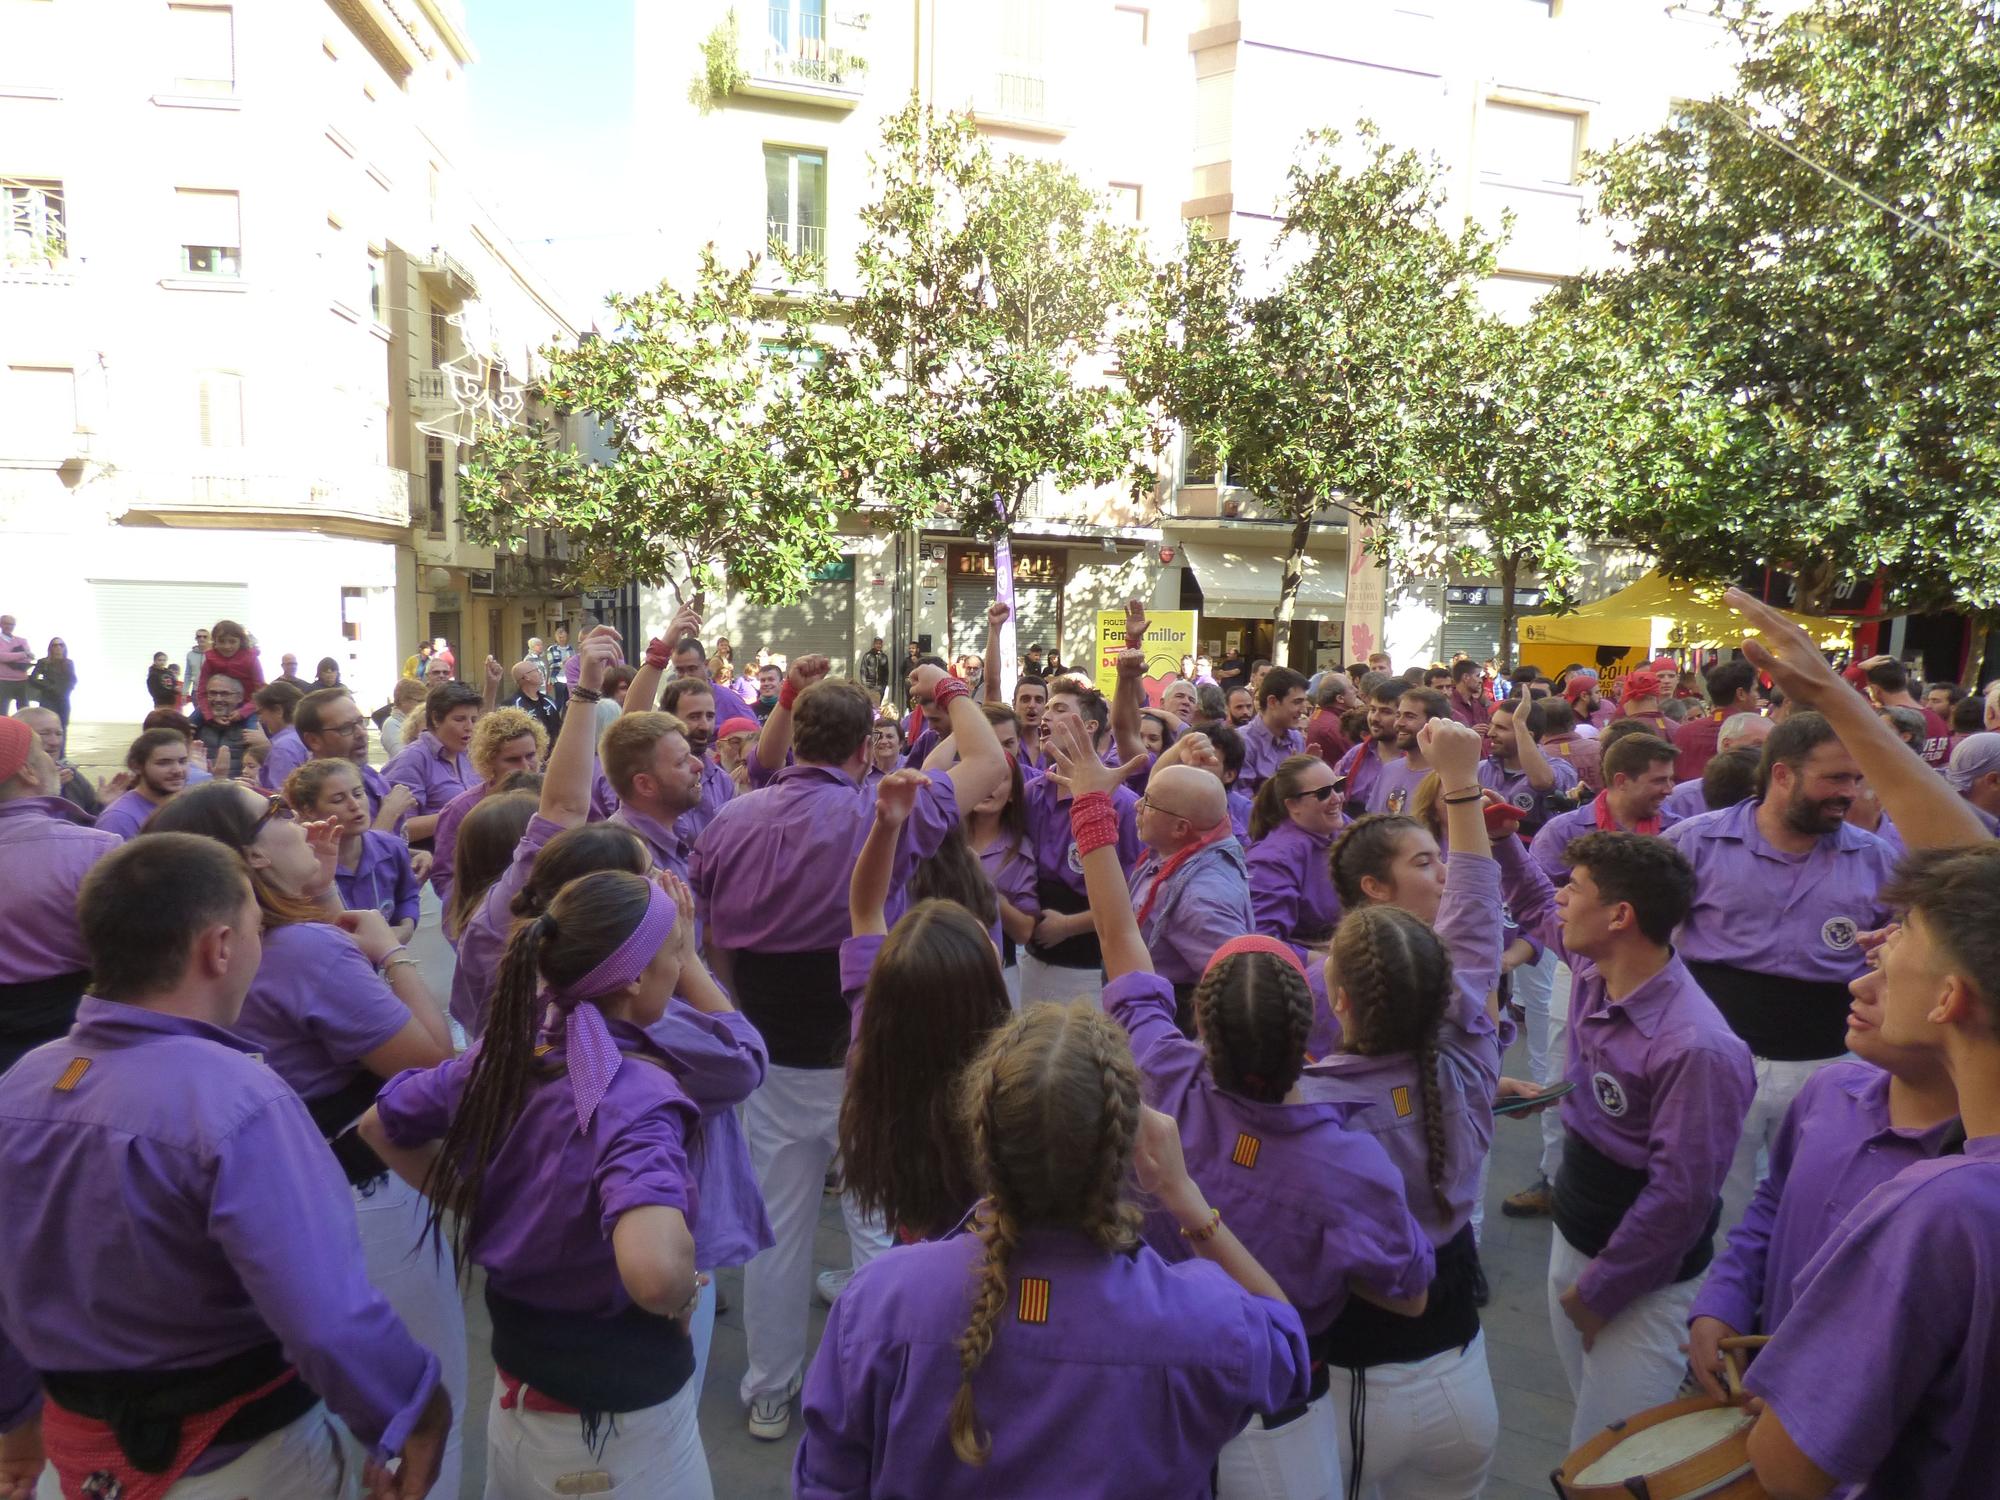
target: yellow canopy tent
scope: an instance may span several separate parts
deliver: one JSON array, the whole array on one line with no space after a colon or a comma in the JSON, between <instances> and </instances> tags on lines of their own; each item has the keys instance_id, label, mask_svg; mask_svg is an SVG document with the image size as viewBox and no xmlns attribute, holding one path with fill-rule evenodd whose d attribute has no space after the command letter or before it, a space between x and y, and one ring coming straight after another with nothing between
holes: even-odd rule
<instances>
[{"instance_id":1,"label":"yellow canopy tent","mask_svg":"<svg viewBox=\"0 0 2000 1500\"><path fill-rule=\"evenodd\" d=\"M1555 676L1573 662L1595 667L1608 682L1639 666L1657 653L1738 645L1747 630L1746 622L1722 601L1723 585L1707 585L1671 580L1651 572L1623 590L1565 615L1528 616L1519 622L1520 660ZM1851 620L1783 612L1823 646L1847 645L1854 627Z\"/></svg>"}]
</instances>

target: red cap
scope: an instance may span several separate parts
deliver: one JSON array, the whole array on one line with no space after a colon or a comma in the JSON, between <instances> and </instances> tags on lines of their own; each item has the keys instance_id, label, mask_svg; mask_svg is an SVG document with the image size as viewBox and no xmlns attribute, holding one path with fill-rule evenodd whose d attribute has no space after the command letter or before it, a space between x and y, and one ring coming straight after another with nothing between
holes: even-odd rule
<instances>
[{"instance_id":1,"label":"red cap","mask_svg":"<svg viewBox=\"0 0 2000 1500\"><path fill-rule=\"evenodd\" d=\"M735 734L748 732L754 734L760 732L760 726L756 721L739 715L720 724L715 732L717 738L727 737Z\"/></svg>"},{"instance_id":2,"label":"red cap","mask_svg":"<svg viewBox=\"0 0 2000 1500\"><path fill-rule=\"evenodd\" d=\"M1646 697L1657 697L1662 689L1659 679L1651 670L1640 670L1629 674L1621 685L1620 703Z\"/></svg>"},{"instance_id":3,"label":"red cap","mask_svg":"<svg viewBox=\"0 0 2000 1500\"><path fill-rule=\"evenodd\" d=\"M1661 655L1652 660L1648 665L1651 670L1656 672L1665 671L1679 672L1679 665L1672 657Z\"/></svg>"},{"instance_id":4,"label":"red cap","mask_svg":"<svg viewBox=\"0 0 2000 1500\"><path fill-rule=\"evenodd\" d=\"M11 780L25 767L33 750L39 742L38 736L24 721L9 717L0 719L0 782Z\"/></svg>"}]
</instances>

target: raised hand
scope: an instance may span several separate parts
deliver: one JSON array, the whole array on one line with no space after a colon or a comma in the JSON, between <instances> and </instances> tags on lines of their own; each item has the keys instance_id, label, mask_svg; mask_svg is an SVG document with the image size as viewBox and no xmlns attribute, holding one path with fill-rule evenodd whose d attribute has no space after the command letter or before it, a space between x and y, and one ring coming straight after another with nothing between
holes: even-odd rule
<instances>
[{"instance_id":1,"label":"raised hand","mask_svg":"<svg viewBox=\"0 0 2000 1500\"><path fill-rule=\"evenodd\" d=\"M684 959L695 951L696 905L693 893L684 880L670 871L660 870L656 876L661 887L673 899L676 909L676 919L673 931L673 938Z\"/></svg>"},{"instance_id":2,"label":"raised hand","mask_svg":"<svg viewBox=\"0 0 2000 1500\"><path fill-rule=\"evenodd\" d=\"M120 771L107 779L99 779L97 783L97 792L100 800L107 802L121 795L130 788L133 778L131 771Z\"/></svg>"},{"instance_id":3,"label":"raised hand","mask_svg":"<svg viewBox=\"0 0 2000 1500\"><path fill-rule=\"evenodd\" d=\"M578 686L593 692L601 692L604 677L620 660L621 637L615 627L600 625L592 630L578 648L579 669Z\"/></svg>"},{"instance_id":4,"label":"raised hand","mask_svg":"<svg viewBox=\"0 0 2000 1500\"><path fill-rule=\"evenodd\" d=\"M1111 791L1147 763L1143 754L1117 767L1106 766L1097 752L1083 721L1079 716L1066 713L1046 722L1050 726L1049 745L1054 764L1046 773L1076 796L1098 791Z\"/></svg>"},{"instance_id":5,"label":"raised hand","mask_svg":"<svg viewBox=\"0 0 2000 1500\"><path fill-rule=\"evenodd\" d=\"M345 910L334 917L334 925L347 932L370 963L378 966L399 947L403 946L378 910Z\"/></svg>"},{"instance_id":6,"label":"raised hand","mask_svg":"<svg viewBox=\"0 0 2000 1500\"><path fill-rule=\"evenodd\" d=\"M1127 648L1137 648L1141 646L1144 640L1148 624L1144 605L1138 599L1128 599L1125 606L1125 637Z\"/></svg>"},{"instance_id":7,"label":"raised hand","mask_svg":"<svg viewBox=\"0 0 2000 1500\"><path fill-rule=\"evenodd\" d=\"M1178 763L1210 772L1220 778L1224 771L1223 759L1208 736L1200 731L1189 731L1182 734L1170 749L1178 752L1176 759Z\"/></svg>"},{"instance_id":8,"label":"raised hand","mask_svg":"<svg viewBox=\"0 0 2000 1500\"><path fill-rule=\"evenodd\" d=\"M502 665L495 657L488 655L485 660L484 671L484 679L489 690L497 689L501 683L504 673Z\"/></svg>"},{"instance_id":9,"label":"raised hand","mask_svg":"<svg viewBox=\"0 0 2000 1500\"><path fill-rule=\"evenodd\" d=\"M1418 733L1418 744L1425 761L1436 770L1445 789L1456 790L1475 783L1478 764L1484 743L1479 732L1447 718L1436 718L1428 721Z\"/></svg>"},{"instance_id":10,"label":"raised hand","mask_svg":"<svg viewBox=\"0 0 2000 1500\"><path fill-rule=\"evenodd\" d=\"M669 648L688 636L699 637L702 622L700 613L691 605L683 604L676 612L669 624L665 638Z\"/></svg>"},{"instance_id":11,"label":"raised hand","mask_svg":"<svg viewBox=\"0 0 2000 1500\"><path fill-rule=\"evenodd\" d=\"M912 698L930 698L938 684L946 680L949 674L933 664L924 663L911 670L907 679Z\"/></svg>"},{"instance_id":12,"label":"raised hand","mask_svg":"<svg viewBox=\"0 0 2000 1500\"><path fill-rule=\"evenodd\" d=\"M1012 605L996 598L988 607L986 612L989 631L997 630L1013 615Z\"/></svg>"},{"instance_id":13,"label":"raised hand","mask_svg":"<svg viewBox=\"0 0 2000 1500\"><path fill-rule=\"evenodd\" d=\"M1143 650L1129 647L1119 653L1116 659L1116 674L1120 680L1138 680L1144 677L1146 665L1146 656Z\"/></svg>"},{"instance_id":14,"label":"raised hand","mask_svg":"<svg viewBox=\"0 0 2000 1500\"><path fill-rule=\"evenodd\" d=\"M827 676L830 670L830 659L824 655L808 654L795 659L788 670L787 680L796 692L800 692Z\"/></svg>"},{"instance_id":15,"label":"raised hand","mask_svg":"<svg viewBox=\"0 0 2000 1500\"><path fill-rule=\"evenodd\" d=\"M875 820L893 828L900 827L911 816L916 798L923 788L930 784L930 778L922 769L904 768L889 774L876 787Z\"/></svg>"},{"instance_id":16,"label":"raised hand","mask_svg":"<svg viewBox=\"0 0 2000 1500\"><path fill-rule=\"evenodd\" d=\"M1815 707L1828 692L1851 691L1810 637L1778 610L1739 589L1726 590L1723 598L1757 633L1743 639L1743 652L1755 667L1767 674L1788 700Z\"/></svg>"}]
</instances>

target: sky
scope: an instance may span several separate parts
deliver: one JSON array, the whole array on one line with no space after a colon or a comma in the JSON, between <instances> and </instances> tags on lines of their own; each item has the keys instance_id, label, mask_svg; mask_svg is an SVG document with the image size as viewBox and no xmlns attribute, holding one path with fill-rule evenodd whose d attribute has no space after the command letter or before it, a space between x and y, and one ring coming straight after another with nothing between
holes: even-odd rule
<instances>
[{"instance_id":1,"label":"sky","mask_svg":"<svg viewBox=\"0 0 2000 1500\"><path fill-rule=\"evenodd\" d=\"M633 96L633 0L574 0L559 6L544 0L466 0L467 23L478 60L468 71L473 162L479 193L532 262L556 283L572 314L587 323L601 314L603 293L623 280L618 271L635 246L618 187L629 163Z\"/></svg>"}]
</instances>

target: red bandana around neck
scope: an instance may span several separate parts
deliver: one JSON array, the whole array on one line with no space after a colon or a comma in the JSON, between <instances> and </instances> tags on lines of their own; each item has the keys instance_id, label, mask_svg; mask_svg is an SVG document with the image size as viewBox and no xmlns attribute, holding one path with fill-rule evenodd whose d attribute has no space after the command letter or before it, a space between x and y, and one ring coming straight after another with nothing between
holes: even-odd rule
<instances>
[{"instance_id":1,"label":"red bandana around neck","mask_svg":"<svg viewBox=\"0 0 2000 1500\"><path fill-rule=\"evenodd\" d=\"M1602 792L1596 797L1592 805L1595 824L1598 830L1606 832L1619 832L1626 831L1611 812L1608 801L1608 792ZM1661 819L1657 811L1653 817L1641 821L1629 831L1644 835L1658 835L1661 830Z\"/></svg>"}]
</instances>

